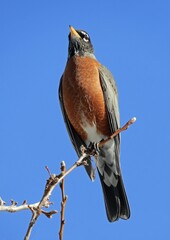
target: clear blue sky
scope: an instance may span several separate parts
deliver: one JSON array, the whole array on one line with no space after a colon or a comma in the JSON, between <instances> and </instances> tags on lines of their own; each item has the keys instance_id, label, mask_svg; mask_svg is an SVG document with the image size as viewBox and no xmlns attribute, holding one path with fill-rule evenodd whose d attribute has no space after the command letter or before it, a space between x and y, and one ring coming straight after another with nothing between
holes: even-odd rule
<instances>
[{"instance_id":1,"label":"clear blue sky","mask_svg":"<svg viewBox=\"0 0 170 240\"><path fill-rule=\"evenodd\" d=\"M119 101L122 125L132 116L137 116L137 122L127 131L122 134L121 151L121 162L124 180L131 208L131 218L127 221L120 221L110 224L106 218L102 193L98 177L94 183L90 182L83 168L79 168L66 178L66 192L69 196L66 208L66 222L64 234L64 239L94 239L121 240L170 239L169 225L170 207L170 159L169 155L170 143L170 133L169 129L170 111L170 2L166 0L120 1L116 0L104 1L97 0L75 1L39 1L19 1L1 0L0 5L0 162L0 195L8 204L11 198L21 203L25 198L30 203L37 202L42 194L43 188L48 175L43 166L48 165L52 172L59 173L60 161L65 160L68 167L75 162L76 156L68 137L63 121L59 105L57 93L58 85L66 63L68 42L69 24L77 28L86 30L90 34L98 60L110 69L116 79L119 92ZM14 214L6 213L0 213L0 235L2 240L23 239L31 213L27 211ZM55 215L51 221L41 215L33 231L31 239L57 239L58 233L59 215ZM55 203L53 208L60 210L60 191L56 189L51 200Z\"/></svg>"}]
</instances>

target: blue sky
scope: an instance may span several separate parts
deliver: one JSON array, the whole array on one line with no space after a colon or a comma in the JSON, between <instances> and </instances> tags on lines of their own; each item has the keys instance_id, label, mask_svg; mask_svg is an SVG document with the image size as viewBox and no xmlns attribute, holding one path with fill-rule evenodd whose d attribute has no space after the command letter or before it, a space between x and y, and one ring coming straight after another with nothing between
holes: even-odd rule
<instances>
[{"instance_id":1,"label":"blue sky","mask_svg":"<svg viewBox=\"0 0 170 240\"><path fill-rule=\"evenodd\" d=\"M98 177L94 183L90 182L83 168L79 168L67 177L65 190L69 197L66 208L66 222L64 234L64 239L97 239L101 240L126 239L134 240L149 239L166 239L170 238L169 227L170 203L170 162L169 158L170 138L169 124L170 120L169 98L170 94L170 4L169 0L117 1L102 1L98 0L74 1L24 1L0 0L0 7L0 108L0 195L9 205L9 200L13 199L20 203L25 199L30 203L37 202L42 194L44 185L48 175L44 168L47 164L51 171L58 174L61 160L65 161L68 167L74 163L77 158L69 140L62 118L57 93L58 85L66 63L68 42L69 23L76 28L85 30L90 34L95 50L96 56L100 62L109 68L115 77L119 92L119 100L121 119L122 124L133 116L137 116L137 122L127 131L122 134L121 151L121 162L124 180L131 208L131 218L127 221L120 221L110 224L106 218L102 193ZM12 214L8 213L0 213L0 235L2 240L17 239L23 239L31 215L29 211ZM41 215L33 231L31 239L57 239L60 215L56 215L50 220ZM56 188L51 199L54 203L53 208L60 210L60 191Z\"/></svg>"}]
</instances>

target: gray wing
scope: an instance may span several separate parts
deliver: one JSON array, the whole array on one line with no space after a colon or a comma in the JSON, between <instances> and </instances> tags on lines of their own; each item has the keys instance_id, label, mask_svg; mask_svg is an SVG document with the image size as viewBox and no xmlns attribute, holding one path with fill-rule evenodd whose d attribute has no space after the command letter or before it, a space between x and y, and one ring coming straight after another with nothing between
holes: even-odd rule
<instances>
[{"instance_id":1,"label":"gray wing","mask_svg":"<svg viewBox=\"0 0 170 240\"><path fill-rule=\"evenodd\" d=\"M78 156L80 157L81 155L81 151L80 149L83 144L86 148L86 144L84 142L77 133L71 124L68 118L65 110L63 101L62 86L62 76L61 78L59 88L59 97L60 105L62 112L66 127L69 134L69 136L74 147L76 151ZM87 166L86 164L85 168L91 180L94 180L95 176L95 174L94 170L92 166L90 157L88 158L87 159Z\"/></svg>"},{"instance_id":2,"label":"gray wing","mask_svg":"<svg viewBox=\"0 0 170 240\"><path fill-rule=\"evenodd\" d=\"M126 193L123 182L120 166L120 135L118 135L114 138L115 144L115 149L114 147L115 155L115 161L116 167L118 174L114 175L116 176L117 182L116 187L114 184L110 186L107 185L105 179L105 173L110 173L110 177L111 175L112 169L108 169L109 165L105 164L104 171L103 175L99 174L103 190L106 208L107 216L110 222L117 220L118 220L119 217L124 219L128 219L130 216L130 210ZM118 97L117 90L115 82L111 73L106 67L102 66L101 66L99 70L101 84L105 100L111 132L114 133L120 126L120 121L118 105Z\"/></svg>"},{"instance_id":3,"label":"gray wing","mask_svg":"<svg viewBox=\"0 0 170 240\"><path fill-rule=\"evenodd\" d=\"M99 69L99 74L102 88L105 100L109 122L110 128L112 133L114 133L120 126L120 120L118 104L118 94L116 84L114 79L111 73L105 66L101 65ZM116 149L115 147L115 153L117 168L117 169L120 174L120 165L119 161L120 157L120 135L118 135L115 138L114 137Z\"/></svg>"},{"instance_id":4,"label":"gray wing","mask_svg":"<svg viewBox=\"0 0 170 240\"><path fill-rule=\"evenodd\" d=\"M120 127L120 120L118 102L118 94L116 84L111 72L104 66L102 64L99 69L100 78L103 91L106 103L107 110L109 115L110 126L113 131Z\"/></svg>"}]
</instances>

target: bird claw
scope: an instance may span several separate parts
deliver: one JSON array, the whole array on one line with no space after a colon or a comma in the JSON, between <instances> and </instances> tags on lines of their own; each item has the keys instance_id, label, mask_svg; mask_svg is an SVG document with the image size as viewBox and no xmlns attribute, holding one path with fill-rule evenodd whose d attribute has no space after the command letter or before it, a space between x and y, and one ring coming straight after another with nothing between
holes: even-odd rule
<instances>
[{"instance_id":1,"label":"bird claw","mask_svg":"<svg viewBox=\"0 0 170 240\"><path fill-rule=\"evenodd\" d=\"M94 142L90 142L89 146L88 146L87 150L89 154L94 156L95 155L99 155L100 150L99 145L99 143Z\"/></svg>"}]
</instances>

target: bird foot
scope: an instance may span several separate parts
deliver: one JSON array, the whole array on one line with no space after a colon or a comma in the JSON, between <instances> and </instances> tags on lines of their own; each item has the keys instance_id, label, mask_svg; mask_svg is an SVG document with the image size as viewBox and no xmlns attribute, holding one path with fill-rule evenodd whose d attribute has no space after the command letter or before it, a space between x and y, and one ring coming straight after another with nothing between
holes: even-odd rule
<instances>
[{"instance_id":1,"label":"bird foot","mask_svg":"<svg viewBox=\"0 0 170 240\"><path fill-rule=\"evenodd\" d=\"M99 155L100 150L99 145L99 143L94 142L90 142L89 146L87 147L87 151L89 154L94 156L95 155Z\"/></svg>"}]
</instances>

